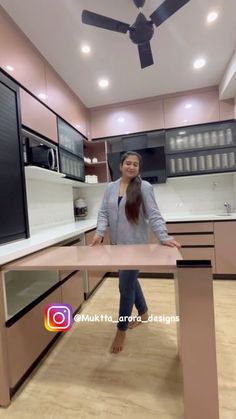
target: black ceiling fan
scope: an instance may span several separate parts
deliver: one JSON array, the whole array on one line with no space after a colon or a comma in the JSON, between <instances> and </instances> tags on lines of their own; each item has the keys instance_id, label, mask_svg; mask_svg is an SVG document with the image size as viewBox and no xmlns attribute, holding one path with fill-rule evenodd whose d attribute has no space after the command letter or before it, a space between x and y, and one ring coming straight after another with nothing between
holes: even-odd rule
<instances>
[{"instance_id":1,"label":"black ceiling fan","mask_svg":"<svg viewBox=\"0 0 236 419\"><path fill-rule=\"evenodd\" d=\"M153 58L150 43L154 33L154 29L153 24L157 27L161 25L166 20L191 0L165 0L151 15L148 20L142 12L142 8L146 0L132 0L140 12L132 25L101 15L85 10L82 13L82 22L86 24L121 33L127 33L129 30L129 37L133 43L137 44L140 58L141 68L147 67L153 64Z\"/></svg>"}]
</instances>

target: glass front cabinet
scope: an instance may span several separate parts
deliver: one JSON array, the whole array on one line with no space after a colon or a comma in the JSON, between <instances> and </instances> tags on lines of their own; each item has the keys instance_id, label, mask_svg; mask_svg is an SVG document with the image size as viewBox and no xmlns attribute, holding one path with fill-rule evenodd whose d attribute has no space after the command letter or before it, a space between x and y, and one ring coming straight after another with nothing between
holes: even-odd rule
<instances>
[{"instance_id":1,"label":"glass front cabinet","mask_svg":"<svg viewBox=\"0 0 236 419\"><path fill-rule=\"evenodd\" d=\"M208 173L236 171L236 121L228 121L228 122L209 124L191 127L186 127L182 129L173 129L166 131L166 143L165 147L167 171L167 176L172 177Z\"/></svg>"}]
</instances>

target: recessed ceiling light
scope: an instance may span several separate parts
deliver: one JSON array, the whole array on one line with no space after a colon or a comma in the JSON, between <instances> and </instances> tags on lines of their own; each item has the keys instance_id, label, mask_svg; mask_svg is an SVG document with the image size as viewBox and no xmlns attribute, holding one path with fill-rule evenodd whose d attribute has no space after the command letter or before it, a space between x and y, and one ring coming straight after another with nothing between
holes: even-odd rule
<instances>
[{"instance_id":1,"label":"recessed ceiling light","mask_svg":"<svg viewBox=\"0 0 236 419\"><path fill-rule=\"evenodd\" d=\"M76 128L80 128L80 125L78 124L76 124Z\"/></svg>"},{"instance_id":2,"label":"recessed ceiling light","mask_svg":"<svg viewBox=\"0 0 236 419\"><path fill-rule=\"evenodd\" d=\"M124 117L120 117L116 120L120 123L122 123L126 120L125 119Z\"/></svg>"},{"instance_id":3,"label":"recessed ceiling light","mask_svg":"<svg viewBox=\"0 0 236 419\"><path fill-rule=\"evenodd\" d=\"M108 87L109 83L110 82L106 79L102 79L98 81L98 83L99 87L104 88Z\"/></svg>"},{"instance_id":4,"label":"recessed ceiling light","mask_svg":"<svg viewBox=\"0 0 236 419\"><path fill-rule=\"evenodd\" d=\"M186 119L182 121L185 123L187 123L189 121Z\"/></svg>"},{"instance_id":5,"label":"recessed ceiling light","mask_svg":"<svg viewBox=\"0 0 236 419\"><path fill-rule=\"evenodd\" d=\"M87 45L82 45L81 50L84 54L89 54L91 51L91 47L90 46L86 44Z\"/></svg>"},{"instance_id":6,"label":"recessed ceiling light","mask_svg":"<svg viewBox=\"0 0 236 419\"><path fill-rule=\"evenodd\" d=\"M198 59L194 61L193 66L195 69L199 69L205 66L206 62L207 61L203 58L198 58Z\"/></svg>"},{"instance_id":7,"label":"recessed ceiling light","mask_svg":"<svg viewBox=\"0 0 236 419\"><path fill-rule=\"evenodd\" d=\"M186 109L190 109L192 106L192 104L191 103L187 103L185 106Z\"/></svg>"},{"instance_id":8,"label":"recessed ceiling light","mask_svg":"<svg viewBox=\"0 0 236 419\"><path fill-rule=\"evenodd\" d=\"M40 99L46 99L46 97L47 97L45 93L39 93L38 96Z\"/></svg>"},{"instance_id":9,"label":"recessed ceiling light","mask_svg":"<svg viewBox=\"0 0 236 419\"><path fill-rule=\"evenodd\" d=\"M218 17L218 13L213 11L214 12L209 13L207 16L207 22L210 23L214 22Z\"/></svg>"},{"instance_id":10,"label":"recessed ceiling light","mask_svg":"<svg viewBox=\"0 0 236 419\"><path fill-rule=\"evenodd\" d=\"M13 72L14 70L14 68L12 66L8 65L7 64L6 68L8 71Z\"/></svg>"}]
</instances>

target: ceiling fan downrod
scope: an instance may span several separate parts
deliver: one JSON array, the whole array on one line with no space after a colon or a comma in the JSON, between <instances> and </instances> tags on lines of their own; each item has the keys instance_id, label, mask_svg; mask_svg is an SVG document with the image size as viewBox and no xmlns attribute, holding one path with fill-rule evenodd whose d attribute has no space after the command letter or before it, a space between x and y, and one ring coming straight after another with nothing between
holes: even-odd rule
<instances>
[{"instance_id":1,"label":"ceiling fan downrod","mask_svg":"<svg viewBox=\"0 0 236 419\"><path fill-rule=\"evenodd\" d=\"M145 0L133 0L134 3L137 8L140 9L141 8L142 9L145 3Z\"/></svg>"}]
</instances>

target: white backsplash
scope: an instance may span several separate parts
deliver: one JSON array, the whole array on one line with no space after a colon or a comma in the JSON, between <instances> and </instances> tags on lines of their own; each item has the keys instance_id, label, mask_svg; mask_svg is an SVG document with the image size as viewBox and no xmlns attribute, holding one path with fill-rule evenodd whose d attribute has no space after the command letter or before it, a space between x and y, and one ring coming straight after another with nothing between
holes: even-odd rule
<instances>
[{"instance_id":1,"label":"white backsplash","mask_svg":"<svg viewBox=\"0 0 236 419\"><path fill-rule=\"evenodd\" d=\"M224 206L225 201L231 202L232 210L236 210L236 174L228 173L224 174L207 175L173 178L169 178L165 184L154 185L154 190L156 199L163 216L171 214L185 214L206 213L217 214L225 211ZM87 188L78 188L74 189L74 198L81 197L85 199L88 206L88 218L96 218L98 211L106 185L102 184L100 185L92 185Z\"/></svg>"},{"instance_id":2,"label":"white backsplash","mask_svg":"<svg viewBox=\"0 0 236 419\"><path fill-rule=\"evenodd\" d=\"M154 190L157 202L163 216L170 215L204 213L216 214L225 212L224 203L227 200L231 205L234 212L236 208L236 173L207 175L177 178L168 179L166 184L154 185ZM79 197L85 198L88 208L88 214L87 218L97 218L98 209L100 207L106 184L98 184L80 188L73 188L69 185L64 185L39 180L27 179L27 190L28 212L29 218L30 232L61 224L74 222L73 200Z\"/></svg>"},{"instance_id":3,"label":"white backsplash","mask_svg":"<svg viewBox=\"0 0 236 419\"><path fill-rule=\"evenodd\" d=\"M48 228L46 227L64 223L69 223L74 221L73 200L73 190L72 186L32 179L28 179L26 183L29 223L31 233L38 229Z\"/></svg>"},{"instance_id":4,"label":"white backsplash","mask_svg":"<svg viewBox=\"0 0 236 419\"><path fill-rule=\"evenodd\" d=\"M88 209L88 213L87 218L97 218L97 216L98 210L101 204L102 198L105 190L106 184L96 184L92 185L92 184L87 187L88 188L81 187L83 188L74 188L74 199L80 198L84 198L87 204Z\"/></svg>"},{"instance_id":5,"label":"white backsplash","mask_svg":"<svg viewBox=\"0 0 236 419\"><path fill-rule=\"evenodd\" d=\"M225 213L224 202L227 201L231 204L233 211L235 208L235 199L234 176L233 174L217 174L215 175L205 175L186 177L172 178L168 179L167 183L154 186L156 198L161 211L165 214L179 214L184 213L188 214L203 213Z\"/></svg>"}]
</instances>

